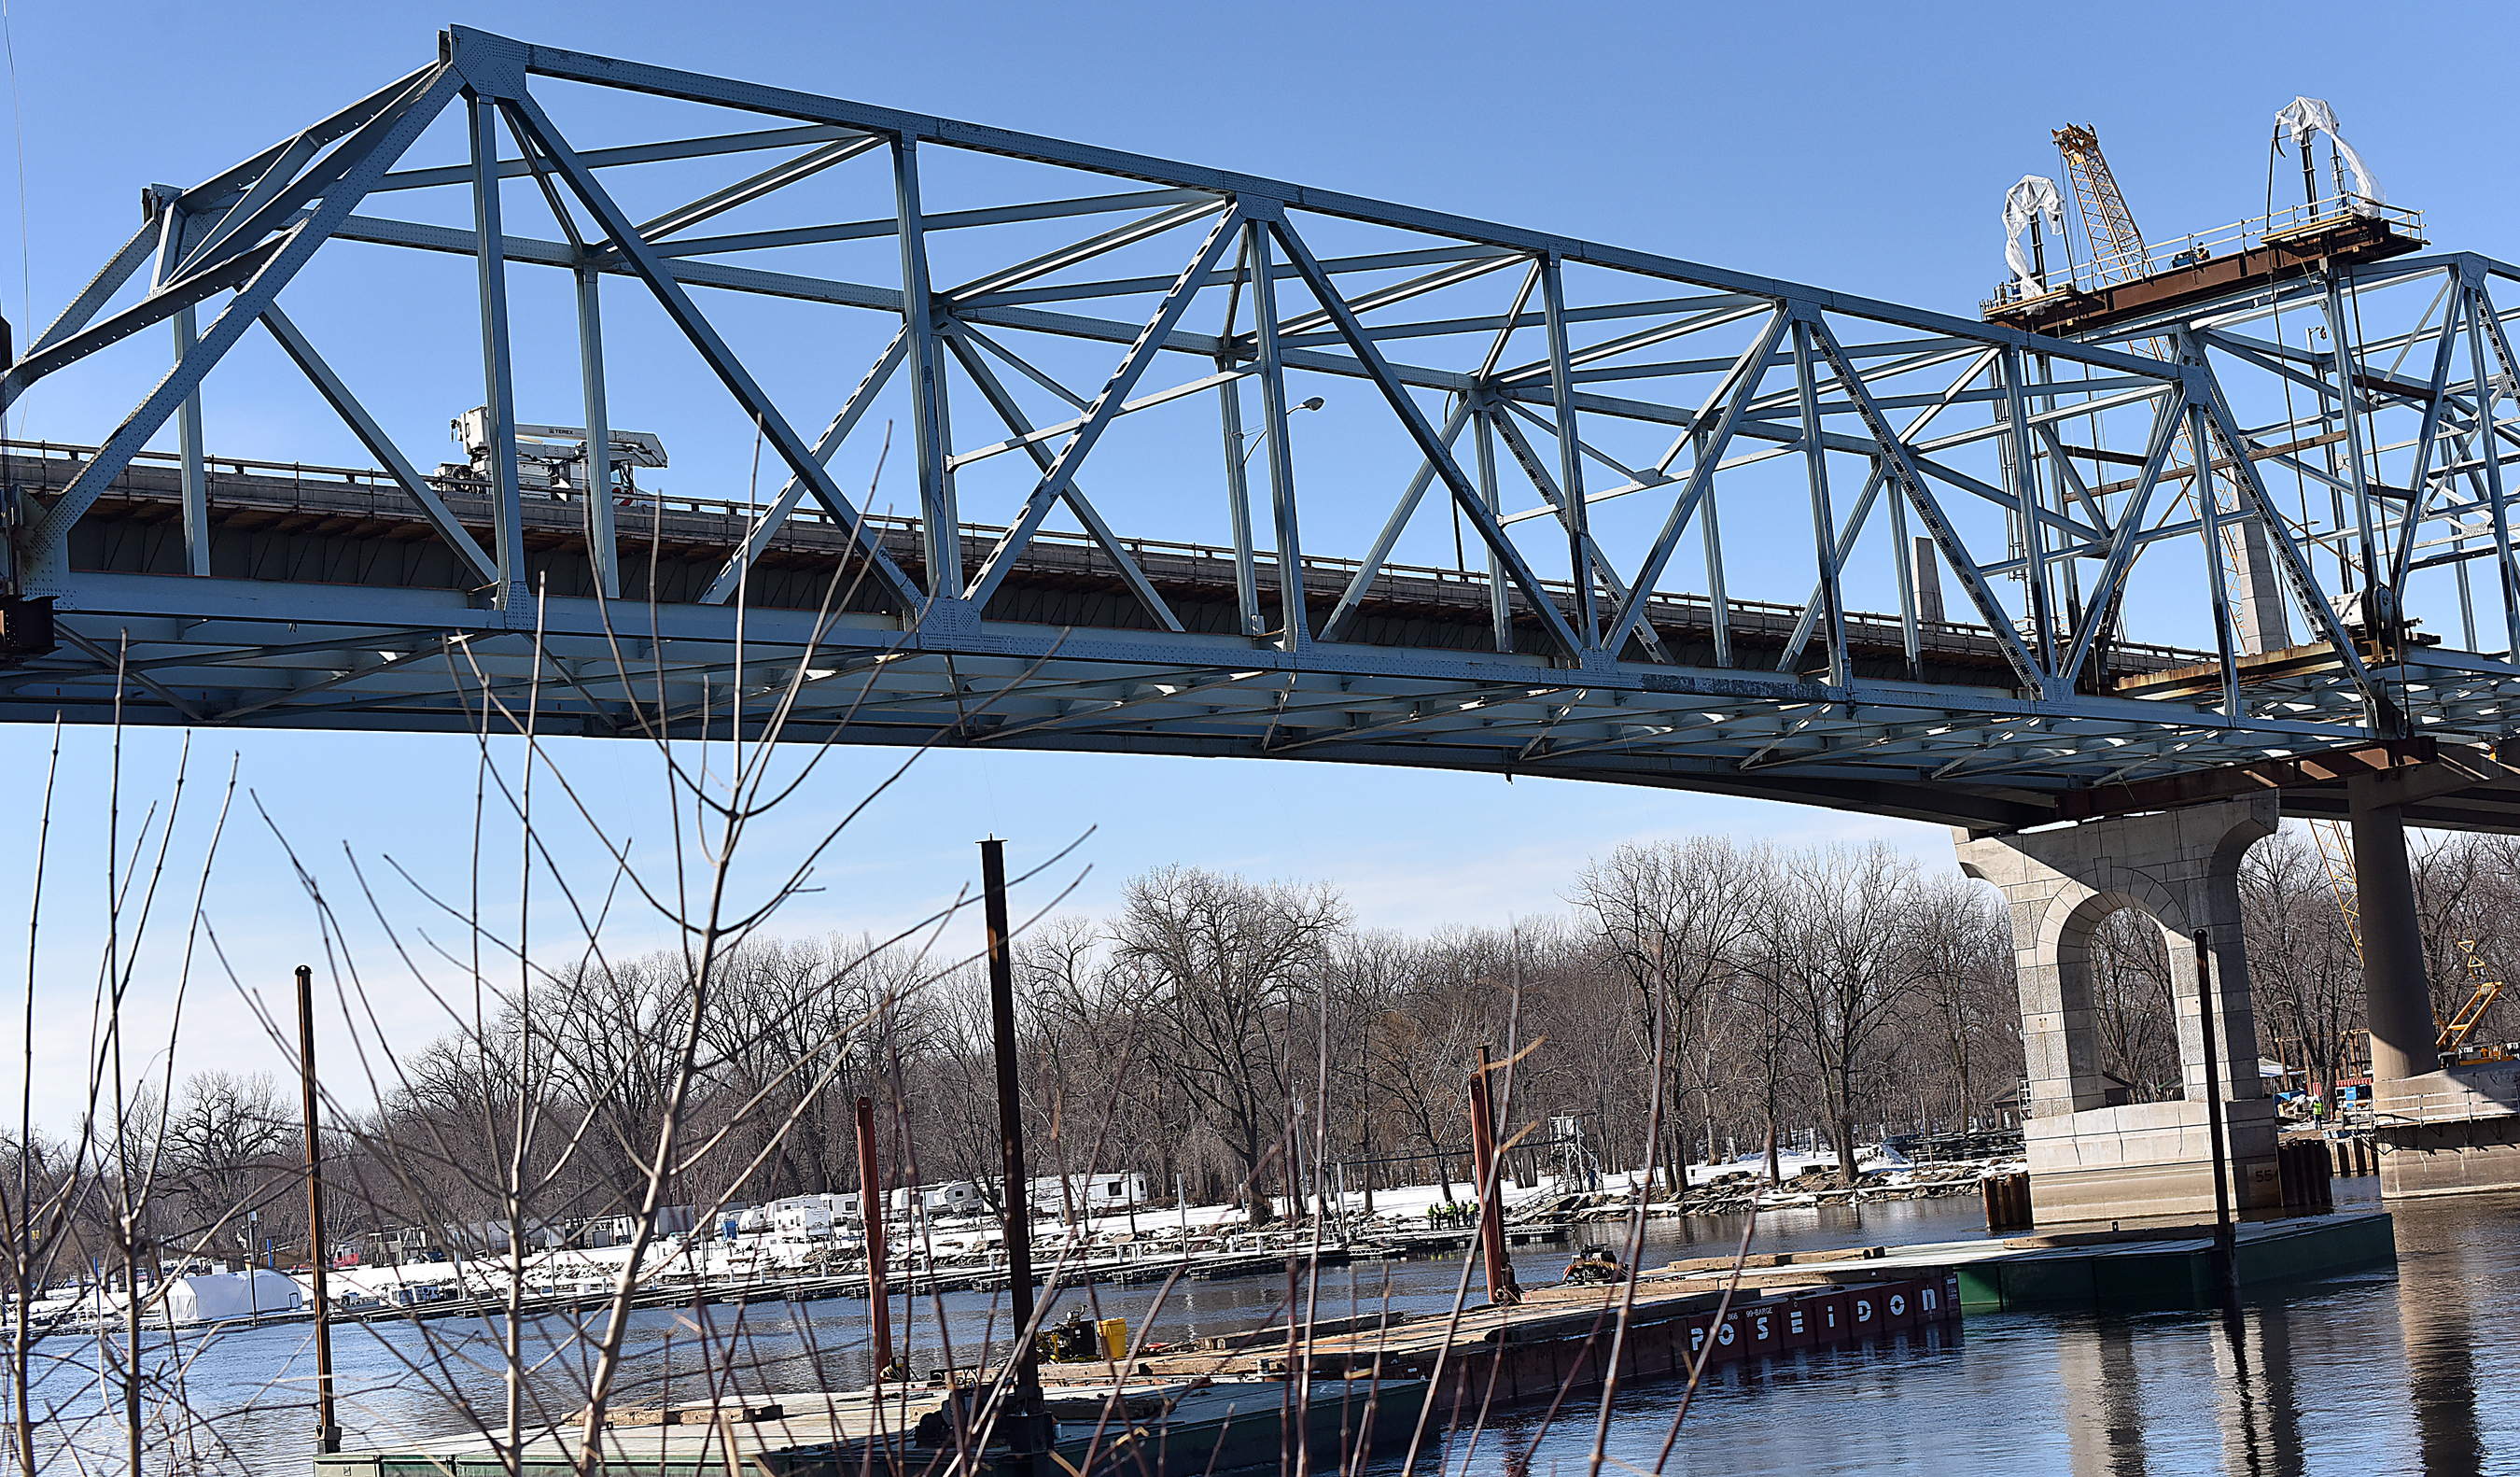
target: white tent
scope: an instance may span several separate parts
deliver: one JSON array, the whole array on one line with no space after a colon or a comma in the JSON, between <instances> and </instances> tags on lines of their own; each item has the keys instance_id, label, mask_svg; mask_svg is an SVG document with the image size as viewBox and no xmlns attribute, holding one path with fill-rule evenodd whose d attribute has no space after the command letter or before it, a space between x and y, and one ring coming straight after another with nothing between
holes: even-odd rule
<instances>
[{"instance_id":1,"label":"white tent","mask_svg":"<svg viewBox=\"0 0 2520 1477\"><path fill-rule=\"evenodd\" d=\"M164 1307L168 1321L178 1324L212 1322L299 1310L303 1292L293 1279L272 1269L253 1269L247 1271L194 1275L173 1279L166 1285Z\"/></svg>"}]
</instances>

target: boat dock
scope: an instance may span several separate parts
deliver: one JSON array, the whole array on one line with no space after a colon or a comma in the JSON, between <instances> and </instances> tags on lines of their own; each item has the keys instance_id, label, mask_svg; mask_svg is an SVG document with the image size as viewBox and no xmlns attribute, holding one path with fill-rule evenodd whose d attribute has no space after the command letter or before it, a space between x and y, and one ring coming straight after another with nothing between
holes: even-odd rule
<instances>
[{"instance_id":1,"label":"boat dock","mask_svg":"<svg viewBox=\"0 0 2520 1477\"><path fill-rule=\"evenodd\" d=\"M1126 1363L1103 1360L1040 1365L1056 1465L1078 1477L1124 1471L1189 1475L1276 1462L1299 1426L1306 1442L1327 1454L1406 1441L1434 1396L1433 1425L1475 1419L1480 1407L1599 1388L1610 1376L1614 1342L1622 1384L1686 1378L1694 1367L1952 1326L1961 1308L1951 1272L1922 1269L1885 1269L1879 1255L1861 1251L1806 1260L1795 1286L1710 1288L1672 1269L1640 1274L1620 1341L1621 1283L1531 1288L1518 1304L1414 1316L1396 1314L1288 1328L1275 1325L1187 1346L1147 1346ZM999 1371L968 1371L885 1390L741 1395L657 1408L616 1408L604 1430L604 1473L697 1477L736 1470L775 1477L841 1477L870 1470L918 1471L954 1452L976 1381L985 1390ZM314 1458L314 1477L461 1477L501 1467L486 1440L469 1437ZM531 1440L520 1463L525 1471L567 1469L580 1430L565 1423ZM991 1430L964 1470L1012 1473L1003 1437Z\"/></svg>"},{"instance_id":2,"label":"boat dock","mask_svg":"<svg viewBox=\"0 0 2520 1477\"><path fill-rule=\"evenodd\" d=\"M2212 1227L2183 1224L2082 1230L1884 1248L1866 1265L1887 1277L1932 1268L1952 1273L1962 1309L1973 1311L2073 1307L2177 1307L2202 1304L2214 1298ZM2300 1281L2395 1260L2393 1218L2381 1212L2243 1223L2235 1227L2235 1265L2242 1289ZM1743 1282L1772 1288L1793 1286L1812 1277L1807 1256L1753 1258ZM1728 1276L1732 1258L1710 1258L1676 1266L1700 1284Z\"/></svg>"}]
</instances>

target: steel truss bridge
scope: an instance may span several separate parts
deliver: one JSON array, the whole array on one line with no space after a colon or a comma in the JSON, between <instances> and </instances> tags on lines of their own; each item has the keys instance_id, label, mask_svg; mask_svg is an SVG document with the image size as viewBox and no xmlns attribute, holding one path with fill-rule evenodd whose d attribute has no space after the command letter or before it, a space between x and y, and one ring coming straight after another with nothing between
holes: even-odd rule
<instances>
[{"instance_id":1,"label":"steel truss bridge","mask_svg":"<svg viewBox=\"0 0 2520 1477\"><path fill-rule=\"evenodd\" d=\"M430 64L195 186L149 188L143 225L0 376L0 404L55 374L128 371L122 340L172 324L176 356L95 446L9 445L0 716L187 724L468 731L531 689L543 732L721 734L793 691L788 738L1390 762L1745 794L1999 829L2278 784L2297 814L2342 813L2341 783L2362 767L2448 756L2459 774L2408 818L2447 825L2520 826L2520 789L2495 759L2520 680L2520 594L2504 485L2520 437L2500 262L2423 250L2414 218L2314 209L2264 229L2238 256L2143 288L1993 304L1981 321L1289 183L454 29ZM430 474L414 463L282 300L313 260L346 254L377 280L367 333L477 316L483 375L447 397L486 408L483 455ZM625 300L672 325L759 440L774 495L671 497L616 483L607 383L631 371L603 340ZM274 341L368 451L375 471L222 461L203 446L201 385L253 332ZM561 477L520 456L510 280L527 267L573 281L581 459ZM732 300L817 348L865 340L834 405L782 406L719 325ZM886 422L916 514L877 517L831 468ZM473 290L448 302L442 269L388 289L389 268L468 255ZM1319 387L1336 391L1339 439L1295 413ZM672 125L619 139L630 116Z\"/></svg>"}]
</instances>

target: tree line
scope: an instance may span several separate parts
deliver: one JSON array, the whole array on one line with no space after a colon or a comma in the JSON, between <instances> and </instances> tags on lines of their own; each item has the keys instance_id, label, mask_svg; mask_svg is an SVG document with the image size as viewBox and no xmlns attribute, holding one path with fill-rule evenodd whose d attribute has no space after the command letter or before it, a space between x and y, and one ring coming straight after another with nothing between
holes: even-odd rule
<instances>
[{"instance_id":1,"label":"tree line","mask_svg":"<svg viewBox=\"0 0 2520 1477\"><path fill-rule=\"evenodd\" d=\"M1245 1203L1262 1220L1321 1190L1442 1182L1469 1194L1465 1092L1487 1046L1506 1134L1525 1159L1572 1155L1608 1173L1705 1162L1810 1131L1844 1153L1879 1132L2006 1125L2017 1111L2023 1070L2010 925L1995 890L1877 845L1793 851L1704 836L1623 846L1584 867L1526 920L1412 935L1360 927L1335 888L1171 866L1130 880L1110 917L1056 916L1021 934L1014 948L1024 1116L1036 1175L1138 1172L1157 1199ZM976 960L839 936L749 940L716 959L681 1119L672 1200L699 1206L858 1188L854 1105L872 1097L892 1183L972 1180L995 1206L1001 1159L985 972ZM328 1127L328 1217L336 1241L416 1225L444 1241L504 1235L502 1179L515 1154L534 1224L627 1216L681 1069L673 1048L696 995L684 955L661 953L543 973L479 1029L454 1032L390 1060L376 1106ZM234 1258L248 1216L285 1258L304 1255L302 1151L294 1089L264 1075L202 1071L125 1109L122 1143L71 1157L37 1139L24 1169L37 1183L149 1175L146 1233L161 1253ZM2241 886L2261 1049L2325 1087L2353 1071L2362 985L2349 927L2315 848L2289 828L2246 856ZM2093 935L2092 977L2103 1072L2131 1101L2180 1093L2175 999L2187 971L2150 919L2124 909ZM2498 924L2520 900L2520 841L2458 835L2420 848L2415 874L2439 1008L2446 1017L2508 959ZM104 1194L61 1249L65 1267L112 1242ZM2502 1030L2498 1004L2477 1039Z\"/></svg>"}]
</instances>

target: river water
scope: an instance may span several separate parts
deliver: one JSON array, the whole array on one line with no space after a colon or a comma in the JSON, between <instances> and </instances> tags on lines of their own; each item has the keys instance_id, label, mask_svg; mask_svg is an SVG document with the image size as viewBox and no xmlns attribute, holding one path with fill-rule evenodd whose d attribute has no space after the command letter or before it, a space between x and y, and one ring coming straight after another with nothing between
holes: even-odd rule
<instances>
[{"instance_id":1,"label":"river water","mask_svg":"<svg viewBox=\"0 0 2520 1477\"><path fill-rule=\"evenodd\" d=\"M1960 1327L1711 1371L1662 1470L1672 1473L1829 1472L2173 1474L2520 1472L2520 1194L2465 1197L2394 1206L2399 1265L2255 1296L2239 1311L1971 1314ZM736 1350L738 1390L769 1391L856 1386L867 1377L864 1304L834 1300L806 1306L642 1313L634 1344L635 1396L701 1397L700 1349ZM302 1474L310 1448L308 1329L288 1324L181 1344L194 1424L158 1442L174 1468ZM495 1328L450 1319L336 1330L346 1450L469 1429L462 1408L498 1413L505 1399ZM1763 1214L1756 1248L1783 1250L1960 1239L1984 1234L1973 1198ZM1589 1399L1545 1429L1538 1407L1497 1411L1474 1448L1458 1440L1442 1471L1454 1477L1576 1477L1584 1471L1594 1420ZM1456 1259L1358 1266L1323 1277L1318 1315L1447 1309L1465 1268ZM1180 1284L1155 1315L1152 1338L1228 1332L1283 1315L1282 1279ZM941 1341L931 1299L895 1317L916 1368L968 1361L993 1313L986 1294L947 1296ZM1607 1454L1651 1472L1669 1433L1679 1388L1655 1383L1621 1392ZM1742 1229L1737 1219L1696 1218L1651 1225L1645 1263L1731 1252ZM78 1445L112 1463L94 1385L67 1368L47 1384ZM573 1407L566 1330L552 1327L528 1351L540 1367L526 1398L547 1401L555 1418ZM1065 1292L1060 1300L1142 1324L1156 1287ZM1554 1280L1567 1251L1542 1247L1516 1257L1525 1282ZM2338 1181L2340 1209L2374 1209L2368 1179Z\"/></svg>"}]
</instances>

